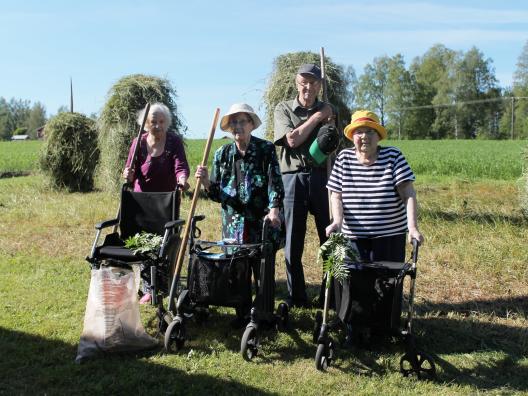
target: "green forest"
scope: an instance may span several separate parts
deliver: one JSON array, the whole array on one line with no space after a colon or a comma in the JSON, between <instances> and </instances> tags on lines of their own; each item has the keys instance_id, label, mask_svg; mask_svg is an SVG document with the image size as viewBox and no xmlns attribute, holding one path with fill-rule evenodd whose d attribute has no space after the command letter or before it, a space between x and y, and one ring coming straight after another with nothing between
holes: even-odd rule
<instances>
[{"instance_id":1,"label":"green forest","mask_svg":"<svg viewBox=\"0 0 528 396\"><path fill-rule=\"evenodd\" d=\"M492 59L486 57L478 48L474 47L465 52L452 50L441 44L434 45L421 56L414 58L409 64L402 54L378 56L363 68L362 73L357 73L352 66L338 65L342 78L339 82L339 97L344 91L346 108L351 112L360 108L368 108L378 113L383 123L388 129L391 136L396 139L465 139L470 138L493 139L528 139L528 40L519 56L510 87L501 87L496 77ZM32 139L37 138L37 129L43 126L48 119L43 103L17 98L6 99L0 96L0 140L9 140L14 135L28 135ZM329 81L329 97L336 96L331 93L333 81ZM69 110L63 106L56 113Z\"/></svg>"}]
</instances>

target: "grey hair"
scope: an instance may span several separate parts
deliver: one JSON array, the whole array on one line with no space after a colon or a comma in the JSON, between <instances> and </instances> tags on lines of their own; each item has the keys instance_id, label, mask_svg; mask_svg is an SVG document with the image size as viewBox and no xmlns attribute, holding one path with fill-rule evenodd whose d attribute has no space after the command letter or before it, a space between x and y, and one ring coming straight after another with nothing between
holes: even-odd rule
<instances>
[{"instance_id":1,"label":"grey hair","mask_svg":"<svg viewBox=\"0 0 528 396\"><path fill-rule=\"evenodd\" d=\"M167 130L169 128L172 122L172 116L170 110L166 105L162 103L156 102L150 106L149 114L159 113L163 114L164 118L165 118ZM145 114L146 106L138 112L137 121L138 125L141 125Z\"/></svg>"}]
</instances>

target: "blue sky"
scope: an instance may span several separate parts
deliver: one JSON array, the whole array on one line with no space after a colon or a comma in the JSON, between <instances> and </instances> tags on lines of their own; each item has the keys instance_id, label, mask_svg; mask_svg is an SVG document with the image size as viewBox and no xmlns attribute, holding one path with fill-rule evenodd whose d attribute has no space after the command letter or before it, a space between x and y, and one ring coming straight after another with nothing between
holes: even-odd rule
<instances>
[{"instance_id":1,"label":"blue sky","mask_svg":"<svg viewBox=\"0 0 528 396\"><path fill-rule=\"evenodd\" d=\"M73 78L76 111L88 114L100 111L106 100L108 91L115 82L125 75L140 73L169 78L178 93L178 107L189 129L188 137L207 137L215 107L220 107L222 115L232 103L244 101L252 105L263 118L265 110L261 99L275 57L286 52L299 51L318 51L323 45L326 54L336 63L353 66L358 76L362 73L364 66L378 56L401 53L409 65L414 57L422 55L434 44L441 43L450 49L466 51L474 45L491 59L501 86L510 85L519 55L528 38L528 3L521 1L369 1L313 0L291 1L228 1L95 0L82 2L51 0L0 1L0 30L2 59L0 63L0 96L39 101L46 107L48 115L54 114L61 105L69 105L69 77Z\"/></svg>"}]
</instances>

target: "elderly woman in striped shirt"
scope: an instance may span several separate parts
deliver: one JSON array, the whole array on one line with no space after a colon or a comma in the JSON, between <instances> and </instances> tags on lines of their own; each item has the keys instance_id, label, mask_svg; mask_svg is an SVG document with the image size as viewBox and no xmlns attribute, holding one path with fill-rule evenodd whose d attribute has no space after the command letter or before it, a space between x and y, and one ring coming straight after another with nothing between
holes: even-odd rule
<instances>
[{"instance_id":1,"label":"elderly woman in striped shirt","mask_svg":"<svg viewBox=\"0 0 528 396\"><path fill-rule=\"evenodd\" d=\"M405 241L407 231L409 243L414 237L421 244L424 239L418 228L417 221L417 205L416 194L413 184L415 177L403 155L397 148L378 146L379 141L387 137L387 133L376 114L370 111L360 110L352 115L351 122L344 130L345 136L354 142L354 147L340 151L326 187L331 191L331 201L333 221L326 229L327 235L340 231L355 241L362 259L368 261L379 261L384 260L401 262L405 260Z\"/></svg>"}]
</instances>

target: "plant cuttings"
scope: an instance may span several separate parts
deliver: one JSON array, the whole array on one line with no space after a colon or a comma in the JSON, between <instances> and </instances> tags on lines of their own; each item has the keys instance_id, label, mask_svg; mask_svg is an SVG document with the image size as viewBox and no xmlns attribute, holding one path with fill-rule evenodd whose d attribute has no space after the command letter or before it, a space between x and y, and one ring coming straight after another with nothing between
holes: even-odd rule
<instances>
[{"instance_id":1,"label":"plant cuttings","mask_svg":"<svg viewBox=\"0 0 528 396\"><path fill-rule=\"evenodd\" d=\"M346 258L355 262L358 258L358 253L356 248L350 239L349 239L342 233L333 233L323 245L319 248L318 261L321 259L323 263L323 271L328 274L326 282L327 289L330 285L331 279L334 278L341 282L347 278L348 274L348 270L345 263Z\"/></svg>"},{"instance_id":2,"label":"plant cuttings","mask_svg":"<svg viewBox=\"0 0 528 396\"><path fill-rule=\"evenodd\" d=\"M156 257L159 250L161 246L163 238L156 234L144 232L138 233L130 237L125 240L125 247L132 250L133 254L140 254L145 255L153 259Z\"/></svg>"}]
</instances>

